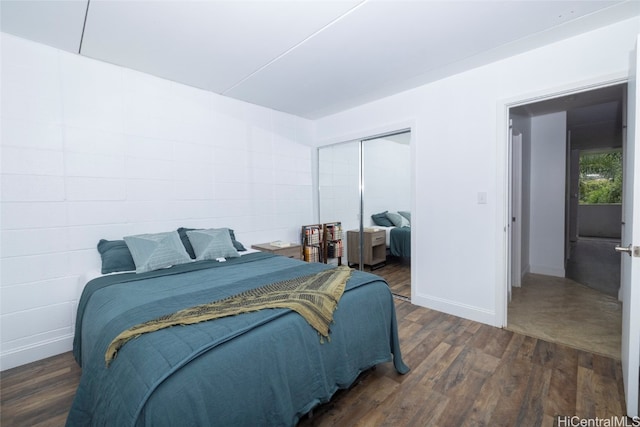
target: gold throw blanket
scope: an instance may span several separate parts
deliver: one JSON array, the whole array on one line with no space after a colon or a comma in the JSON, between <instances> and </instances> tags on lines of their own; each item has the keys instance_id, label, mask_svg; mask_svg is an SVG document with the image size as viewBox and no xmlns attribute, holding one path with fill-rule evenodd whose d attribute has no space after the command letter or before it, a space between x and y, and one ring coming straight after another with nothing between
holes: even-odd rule
<instances>
[{"instance_id":1,"label":"gold throw blanket","mask_svg":"<svg viewBox=\"0 0 640 427\"><path fill-rule=\"evenodd\" d=\"M105 360L107 367L116 356L119 349L130 340L143 334L178 325L188 325L223 317L260 310L267 308L288 308L300 314L323 337L329 338L329 325L333 320L333 313L344 291L346 283L353 271L345 265L310 275L279 282L243 292L237 295L220 300L188 308L132 327L121 333L110 343L105 355Z\"/></svg>"}]
</instances>

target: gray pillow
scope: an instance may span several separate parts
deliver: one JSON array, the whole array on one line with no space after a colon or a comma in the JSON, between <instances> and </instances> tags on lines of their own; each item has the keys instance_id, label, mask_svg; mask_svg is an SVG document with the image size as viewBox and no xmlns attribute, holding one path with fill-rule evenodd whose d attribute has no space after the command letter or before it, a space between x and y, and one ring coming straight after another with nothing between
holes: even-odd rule
<instances>
[{"instance_id":1,"label":"gray pillow","mask_svg":"<svg viewBox=\"0 0 640 427\"><path fill-rule=\"evenodd\" d=\"M411 222L411 213L408 211L398 211L398 215L399 214L405 218L410 222Z\"/></svg>"},{"instance_id":2,"label":"gray pillow","mask_svg":"<svg viewBox=\"0 0 640 427\"><path fill-rule=\"evenodd\" d=\"M409 227L410 225L409 221L404 217L398 213L394 213L388 212L386 215L388 219L392 222L394 226L399 227Z\"/></svg>"},{"instance_id":3,"label":"gray pillow","mask_svg":"<svg viewBox=\"0 0 640 427\"><path fill-rule=\"evenodd\" d=\"M98 242L97 248L101 256L102 263L101 268L101 273L106 274L114 272L129 271L133 271L136 269L134 260L124 240L118 240L110 241L103 239Z\"/></svg>"},{"instance_id":4,"label":"gray pillow","mask_svg":"<svg viewBox=\"0 0 640 427\"><path fill-rule=\"evenodd\" d=\"M196 260L210 260L220 258L231 258L239 256L238 252L234 246L228 228L222 228L220 229L211 229L187 231L187 235L196 255Z\"/></svg>"},{"instance_id":5,"label":"gray pillow","mask_svg":"<svg viewBox=\"0 0 640 427\"><path fill-rule=\"evenodd\" d=\"M197 230L193 228L187 228L181 227L177 229L177 230L181 240L187 252L192 259L196 258L193 248L186 233L189 231ZM242 243L235 239L234 229L227 229L231 238L233 245L237 251L245 251L247 250Z\"/></svg>"},{"instance_id":6,"label":"gray pillow","mask_svg":"<svg viewBox=\"0 0 640 427\"><path fill-rule=\"evenodd\" d=\"M375 224L379 226L385 226L390 227L394 225L386 216L387 212L388 211L386 211L375 214L372 214L371 217L374 223Z\"/></svg>"},{"instance_id":7,"label":"gray pillow","mask_svg":"<svg viewBox=\"0 0 640 427\"><path fill-rule=\"evenodd\" d=\"M124 240L132 255L136 268L136 274L168 267L175 265L191 262L191 259L187 253L176 230L171 232L156 233L125 236Z\"/></svg>"}]
</instances>

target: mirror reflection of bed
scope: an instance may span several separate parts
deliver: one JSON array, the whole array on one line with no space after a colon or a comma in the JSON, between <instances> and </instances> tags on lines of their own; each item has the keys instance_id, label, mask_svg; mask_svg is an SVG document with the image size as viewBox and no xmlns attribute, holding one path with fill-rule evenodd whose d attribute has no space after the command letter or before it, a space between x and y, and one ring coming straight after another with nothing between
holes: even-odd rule
<instances>
[{"instance_id":1,"label":"mirror reflection of bed","mask_svg":"<svg viewBox=\"0 0 640 427\"><path fill-rule=\"evenodd\" d=\"M370 216L374 219L374 224L364 229L377 230L385 233L386 249L386 262L380 268L376 268L374 273L383 277L388 283L393 294L404 299L410 299L411 295L410 254L410 249L411 245L410 240L411 234L410 223L403 222L403 225L377 225L383 222L380 216L387 216L395 218L396 215L401 215L397 212L383 212ZM410 217L410 212L406 211L399 211L401 212Z\"/></svg>"},{"instance_id":2,"label":"mirror reflection of bed","mask_svg":"<svg viewBox=\"0 0 640 427\"><path fill-rule=\"evenodd\" d=\"M411 296L410 252L411 220L411 206L410 131L404 131L374 138L350 141L322 147L318 149L319 205L320 221L341 221L344 230L358 236L361 226L364 233L373 233L369 236L363 235L362 267L360 265L360 238L346 240L345 256L352 267L373 272L387 281L394 295L408 300ZM383 231L385 236L384 262L380 262L379 248L372 250L366 244L377 244Z\"/></svg>"}]
</instances>

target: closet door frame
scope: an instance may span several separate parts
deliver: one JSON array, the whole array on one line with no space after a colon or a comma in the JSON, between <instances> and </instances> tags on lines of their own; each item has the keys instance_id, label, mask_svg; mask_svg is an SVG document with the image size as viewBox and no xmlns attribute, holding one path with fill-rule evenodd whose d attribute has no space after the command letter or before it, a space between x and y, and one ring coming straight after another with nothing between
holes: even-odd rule
<instances>
[{"instance_id":1,"label":"closet door frame","mask_svg":"<svg viewBox=\"0 0 640 427\"><path fill-rule=\"evenodd\" d=\"M364 252L364 175L365 168L364 161L364 152L365 142L405 133L411 133L413 139L413 126L409 127L400 127L395 130L379 133L362 138L357 138L331 144L324 145L317 148L318 172L320 176L320 149L341 144L346 144L358 142L358 168L359 210L358 214L359 220L359 270L363 270ZM317 195L318 193L318 221L324 220L321 216L321 195L320 186L318 182ZM411 209L413 211L414 199L414 193L413 188L414 184L413 173L412 174ZM413 256L413 242L412 244L412 258ZM410 143L411 150L413 150L412 144ZM411 159L416 158L412 154ZM413 163L411 166L413 172ZM411 287L413 293L413 284Z\"/></svg>"}]
</instances>

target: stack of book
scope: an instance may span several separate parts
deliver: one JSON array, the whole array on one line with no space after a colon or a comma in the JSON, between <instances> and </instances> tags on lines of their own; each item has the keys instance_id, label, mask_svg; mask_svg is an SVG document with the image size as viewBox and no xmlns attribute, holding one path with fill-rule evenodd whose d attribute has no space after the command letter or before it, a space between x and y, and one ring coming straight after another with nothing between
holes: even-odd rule
<instances>
[{"instance_id":1,"label":"stack of book","mask_svg":"<svg viewBox=\"0 0 640 427\"><path fill-rule=\"evenodd\" d=\"M305 243L308 245L316 245L320 243L320 228L317 226L310 226L305 228Z\"/></svg>"},{"instance_id":2,"label":"stack of book","mask_svg":"<svg viewBox=\"0 0 640 427\"><path fill-rule=\"evenodd\" d=\"M308 262L319 262L321 261L320 254L320 248L316 246L305 246L304 249L304 260Z\"/></svg>"},{"instance_id":3,"label":"stack of book","mask_svg":"<svg viewBox=\"0 0 640 427\"><path fill-rule=\"evenodd\" d=\"M332 241L327 244L327 258L335 258L342 257L343 255L343 244L342 240L338 240L336 241Z\"/></svg>"},{"instance_id":4,"label":"stack of book","mask_svg":"<svg viewBox=\"0 0 640 427\"><path fill-rule=\"evenodd\" d=\"M342 238L342 234L341 223L335 223L331 224L325 224L326 235L326 239L329 240L334 241L343 239Z\"/></svg>"}]
</instances>

